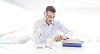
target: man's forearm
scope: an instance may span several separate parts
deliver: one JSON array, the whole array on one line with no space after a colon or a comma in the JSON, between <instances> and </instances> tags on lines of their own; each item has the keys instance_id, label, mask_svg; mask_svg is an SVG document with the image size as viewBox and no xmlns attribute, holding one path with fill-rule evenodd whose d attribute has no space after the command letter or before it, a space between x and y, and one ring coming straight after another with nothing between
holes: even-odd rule
<instances>
[{"instance_id":1,"label":"man's forearm","mask_svg":"<svg viewBox=\"0 0 100 54\"><path fill-rule=\"evenodd\" d=\"M33 39L34 40L35 44L38 44L40 40L41 34L41 29L39 27L38 29L34 31L33 36L34 36Z\"/></svg>"}]
</instances>

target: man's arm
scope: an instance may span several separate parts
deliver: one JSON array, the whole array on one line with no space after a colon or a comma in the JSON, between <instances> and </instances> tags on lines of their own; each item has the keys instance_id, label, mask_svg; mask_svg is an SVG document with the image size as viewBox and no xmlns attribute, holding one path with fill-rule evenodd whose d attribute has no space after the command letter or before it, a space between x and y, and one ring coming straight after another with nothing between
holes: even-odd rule
<instances>
[{"instance_id":1,"label":"man's arm","mask_svg":"<svg viewBox=\"0 0 100 54\"><path fill-rule=\"evenodd\" d=\"M73 32L68 29L62 24L61 24L58 20L57 25L60 30L60 31L64 33L64 35L57 35L54 39L55 42L59 42L59 41L67 39L71 39L71 36L73 36Z\"/></svg>"},{"instance_id":2,"label":"man's arm","mask_svg":"<svg viewBox=\"0 0 100 54\"><path fill-rule=\"evenodd\" d=\"M67 39L72 37L74 33L70 30L68 28L67 30L67 26L66 28L62 23L58 22L59 23L59 27L60 31L64 33L64 35L62 35L66 38L64 39L68 38Z\"/></svg>"},{"instance_id":3,"label":"man's arm","mask_svg":"<svg viewBox=\"0 0 100 54\"><path fill-rule=\"evenodd\" d=\"M40 25L40 21L36 21L34 24L34 28L33 35L33 41L36 43L34 44L38 44L40 40L42 30L41 29Z\"/></svg>"}]
</instances>

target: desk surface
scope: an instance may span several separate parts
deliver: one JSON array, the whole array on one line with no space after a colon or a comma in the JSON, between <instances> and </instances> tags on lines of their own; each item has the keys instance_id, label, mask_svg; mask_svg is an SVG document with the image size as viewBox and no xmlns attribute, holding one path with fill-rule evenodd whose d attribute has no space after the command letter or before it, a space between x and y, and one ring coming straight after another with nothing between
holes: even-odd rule
<instances>
[{"instance_id":1,"label":"desk surface","mask_svg":"<svg viewBox=\"0 0 100 54\"><path fill-rule=\"evenodd\" d=\"M47 48L39 49L38 50L32 41L29 41L25 44L0 44L0 53L7 54L87 54L85 53L91 54L89 53L96 54L100 54L100 42L92 42L84 43L82 47L82 48L68 47L62 47L60 43L56 43L56 47L55 45L52 49Z\"/></svg>"}]
</instances>

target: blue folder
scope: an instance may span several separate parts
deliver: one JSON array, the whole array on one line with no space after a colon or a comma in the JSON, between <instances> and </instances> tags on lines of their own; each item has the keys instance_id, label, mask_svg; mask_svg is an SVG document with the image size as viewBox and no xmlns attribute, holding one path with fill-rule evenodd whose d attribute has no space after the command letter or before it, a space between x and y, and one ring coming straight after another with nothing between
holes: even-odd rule
<instances>
[{"instance_id":1,"label":"blue folder","mask_svg":"<svg viewBox=\"0 0 100 54\"><path fill-rule=\"evenodd\" d=\"M80 43L63 43L62 46L65 47L82 47L82 44Z\"/></svg>"}]
</instances>

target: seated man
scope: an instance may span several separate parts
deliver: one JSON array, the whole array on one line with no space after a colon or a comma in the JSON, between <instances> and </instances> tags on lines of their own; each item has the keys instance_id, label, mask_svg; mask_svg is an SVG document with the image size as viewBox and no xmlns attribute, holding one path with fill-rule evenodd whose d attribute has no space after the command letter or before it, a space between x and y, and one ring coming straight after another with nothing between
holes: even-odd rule
<instances>
[{"instance_id":1,"label":"seated man","mask_svg":"<svg viewBox=\"0 0 100 54\"><path fill-rule=\"evenodd\" d=\"M34 34L33 39L36 44L41 43L46 43L46 38L54 38L52 39L56 42L60 42L61 40L68 39L68 35L66 35L72 32L69 30L62 24L58 21L55 21L54 19L56 11L56 9L52 6L47 6L47 7L44 13L44 18L41 20L36 21L34 25L34 29L33 36ZM58 35L57 32L59 30L65 34L63 35Z\"/></svg>"}]
</instances>

